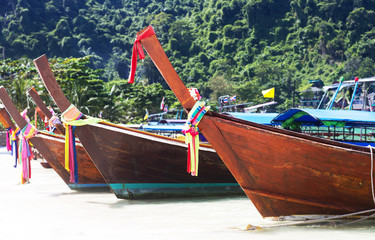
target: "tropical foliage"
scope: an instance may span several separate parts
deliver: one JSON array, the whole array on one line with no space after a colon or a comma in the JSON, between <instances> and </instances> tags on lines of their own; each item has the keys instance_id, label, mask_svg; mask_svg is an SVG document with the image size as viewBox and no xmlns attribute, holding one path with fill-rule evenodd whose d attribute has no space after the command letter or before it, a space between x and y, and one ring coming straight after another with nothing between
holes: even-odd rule
<instances>
[{"instance_id":1,"label":"tropical foliage","mask_svg":"<svg viewBox=\"0 0 375 240\"><path fill-rule=\"evenodd\" d=\"M67 98L85 114L98 117L101 112L102 118L115 122L141 122L145 113L145 107L153 112L162 111L158 108L163 97L167 99L166 103L172 104L177 101L173 94L170 90L164 90L160 84L144 85L139 84L131 85L123 80L113 81L105 83L99 76L102 70L93 70L90 66L90 57L81 58L51 59L50 64L56 78ZM28 107L35 107L31 98L26 96L27 91L30 87L34 86L46 104L54 107L54 104L43 85L31 60L23 59L12 61L8 59L0 62L0 84L5 87L20 112ZM33 109L28 115L33 115Z\"/></svg>"},{"instance_id":2,"label":"tropical foliage","mask_svg":"<svg viewBox=\"0 0 375 240\"><path fill-rule=\"evenodd\" d=\"M95 115L101 108L108 117L119 121L141 120L146 108L156 108L166 86L162 78L149 59L139 64L136 86L125 86L124 81L128 75L132 46L136 32L151 24L154 28L174 67L187 85L197 87L206 98L210 98L210 103L217 104L217 97L222 94L237 95L238 101L258 103L266 101L260 91L275 86L279 111L291 107L293 102L297 102L296 90L305 88L309 80L321 79L327 84L336 81L342 76L346 78L373 76L375 71L375 31L373 18L375 14L375 0L173 0L9 0L0 6L0 55L15 60L23 57L34 58L45 53L50 57L55 57L57 66L66 67L58 76L65 89L70 89L70 83L78 87L66 94L88 113ZM90 56L91 63L79 73L73 72L75 61L88 61L86 56ZM19 85L19 90L32 82L27 73L18 73L27 82ZM22 67L26 60L18 60ZM13 87L18 83L10 82Z\"/></svg>"}]
</instances>

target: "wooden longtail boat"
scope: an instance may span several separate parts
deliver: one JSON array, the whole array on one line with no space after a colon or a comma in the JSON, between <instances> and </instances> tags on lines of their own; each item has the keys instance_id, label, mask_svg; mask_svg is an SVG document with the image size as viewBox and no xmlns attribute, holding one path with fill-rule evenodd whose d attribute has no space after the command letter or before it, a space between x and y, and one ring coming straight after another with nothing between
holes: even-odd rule
<instances>
[{"instance_id":1,"label":"wooden longtail boat","mask_svg":"<svg viewBox=\"0 0 375 240\"><path fill-rule=\"evenodd\" d=\"M31 97L39 109L48 120L49 120L52 118L52 114L44 103L34 87L31 87L28 91L28 93ZM55 125L57 133L61 134L65 134L65 129L63 125L61 124L57 124Z\"/></svg>"},{"instance_id":2,"label":"wooden longtail boat","mask_svg":"<svg viewBox=\"0 0 375 240\"><path fill-rule=\"evenodd\" d=\"M183 141L104 122L93 124L76 127L75 133L98 169L118 198L149 198L191 196L242 194L242 190L216 153L209 145L201 145L200 152L200 159L202 163L199 169L199 177L192 177L186 171L186 156L187 146ZM61 112L65 111L71 104L62 92L50 68L47 58L44 55L33 61L45 85Z\"/></svg>"},{"instance_id":3,"label":"wooden longtail boat","mask_svg":"<svg viewBox=\"0 0 375 240\"><path fill-rule=\"evenodd\" d=\"M375 202L371 185L373 178L371 171L372 157L372 149L309 136L295 132L250 122L208 111L199 124L199 128L217 152L255 206L263 217L315 214L339 214L348 213L371 209L375 208ZM189 111L196 103L174 69L154 33L151 26L138 33L136 43L142 44L168 84L185 109ZM147 31L149 36L142 38L142 34Z\"/></svg>"},{"instance_id":4,"label":"wooden longtail boat","mask_svg":"<svg viewBox=\"0 0 375 240\"><path fill-rule=\"evenodd\" d=\"M100 189L107 191L109 188L104 179L91 160L91 159L87 153L84 149L81 144L76 147L79 152L78 157L78 172L79 178L85 177L84 181L81 179L79 180L81 187L92 187ZM45 117L49 120L52 118L52 114L42 100L34 87L33 87L28 90L28 93ZM57 123L55 125L57 133L65 134L65 127L61 124ZM64 166L64 158L59 158L60 163ZM58 137L65 142L64 136L56 136Z\"/></svg>"},{"instance_id":5,"label":"wooden longtail boat","mask_svg":"<svg viewBox=\"0 0 375 240\"><path fill-rule=\"evenodd\" d=\"M0 108L0 121L6 129L10 128L13 130L11 131L16 131L17 127L16 126L11 119L9 115L4 106L3 106L1 107ZM30 148L32 149L34 155L34 159L39 159L41 160L40 163L44 168L51 168L51 167L48 162L47 163L39 153L35 147Z\"/></svg>"},{"instance_id":6,"label":"wooden longtail boat","mask_svg":"<svg viewBox=\"0 0 375 240\"><path fill-rule=\"evenodd\" d=\"M79 183L70 183L70 176L64 166L64 157L65 139L63 136L40 131L36 136L30 139L30 141L33 145L43 157L51 166L68 186L71 190L80 190L85 191L90 190L109 190L108 186L97 170L92 164L91 160L80 143L77 142L77 157L79 160L79 166L78 170L79 178ZM0 98L8 112L20 128L21 129L26 126L27 122L22 117L8 95L4 87L0 87Z\"/></svg>"}]
</instances>

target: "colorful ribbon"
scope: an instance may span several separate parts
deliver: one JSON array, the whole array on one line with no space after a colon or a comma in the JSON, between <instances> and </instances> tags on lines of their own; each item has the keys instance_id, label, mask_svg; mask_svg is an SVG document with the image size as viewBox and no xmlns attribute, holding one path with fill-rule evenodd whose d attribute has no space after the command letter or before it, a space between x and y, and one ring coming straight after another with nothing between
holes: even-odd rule
<instances>
[{"instance_id":1,"label":"colorful ribbon","mask_svg":"<svg viewBox=\"0 0 375 240\"><path fill-rule=\"evenodd\" d=\"M21 116L29 123L30 121L29 117L27 115L28 109L27 108L25 109L21 112Z\"/></svg>"},{"instance_id":2,"label":"colorful ribbon","mask_svg":"<svg viewBox=\"0 0 375 240\"><path fill-rule=\"evenodd\" d=\"M188 88L188 90L192 98L196 101L202 100L201 99L202 97L200 96L199 91L195 88Z\"/></svg>"},{"instance_id":3,"label":"colorful ribbon","mask_svg":"<svg viewBox=\"0 0 375 240\"><path fill-rule=\"evenodd\" d=\"M70 181L74 183L78 183L78 169L76 149L75 142L75 136L74 132L76 126L80 126L102 122L103 120L99 118L91 118L87 117L86 119L80 119L83 115L74 105L70 105L68 109L63 113L62 112L61 118L64 124L66 130L65 133L65 169L70 172Z\"/></svg>"},{"instance_id":4,"label":"colorful ribbon","mask_svg":"<svg viewBox=\"0 0 375 240\"><path fill-rule=\"evenodd\" d=\"M69 122L77 120L79 120L83 115L74 105L70 105L67 110L62 113L62 118L64 122Z\"/></svg>"},{"instance_id":5,"label":"colorful ribbon","mask_svg":"<svg viewBox=\"0 0 375 240\"><path fill-rule=\"evenodd\" d=\"M61 116L66 130L65 133L65 168L69 173L70 171L70 182L74 183L78 183L78 176L77 157L75 143L75 137L74 133L75 127L73 127L70 123L70 122L79 120L83 115L75 106L71 105L69 107Z\"/></svg>"},{"instance_id":6,"label":"colorful ribbon","mask_svg":"<svg viewBox=\"0 0 375 240\"><path fill-rule=\"evenodd\" d=\"M10 143L11 139L12 129L9 127L6 132L6 147L7 151L11 151L12 150L11 143L11 141Z\"/></svg>"},{"instance_id":7,"label":"colorful ribbon","mask_svg":"<svg viewBox=\"0 0 375 240\"><path fill-rule=\"evenodd\" d=\"M27 183L31 177L31 169L30 162L32 158L33 160L33 154L29 140L30 139L36 135L38 131L37 131L35 127L29 123L21 130L20 134L18 151L19 159L18 159L20 164L22 164L22 184Z\"/></svg>"},{"instance_id":8,"label":"colorful ribbon","mask_svg":"<svg viewBox=\"0 0 375 240\"><path fill-rule=\"evenodd\" d=\"M65 155L65 169L70 172L70 182L74 183L78 183L78 175L77 158L75 142L75 136L74 131L76 127L65 124L66 128L66 134Z\"/></svg>"},{"instance_id":9,"label":"colorful ribbon","mask_svg":"<svg viewBox=\"0 0 375 240\"><path fill-rule=\"evenodd\" d=\"M47 129L51 132L54 132L56 124L62 124L58 117L55 115L51 115L53 116L49 119L48 123L49 129Z\"/></svg>"},{"instance_id":10,"label":"colorful ribbon","mask_svg":"<svg viewBox=\"0 0 375 240\"><path fill-rule=\"evenodd\" d=\"M206 107L204 101L197 101L194 106L189 113L187 121L183 130L182 131L185 135L185 141L188 145L188 151L187 172L194 176L198 176L199 152L199 138L198 125L203 116L210 108L209 106Z\"/></svg>"},{"instance_id":11,"label":"colorful ribbon","mask_svg":"<svg viewBox=\"0 0 375 240\"><path fill-rule=\"evenodd\" d=\"M187 172L191 174L193 176L197 176L198 174L198 167L199 159L198 155L199 149L199 133L196 127L189 127L189 125L185 125L186 128L182 131L185 135L185 143L188 144L188 149L187 168Z\"/></svg>"},{"instance_id":12,"label":"colorful ribbon","mask_svg":"<svg viewBox=\"0 0 375 240\"><path fill-rule=\"evenodd\" d=\"M15 166L14 164L15 169L17 167L18 157L18 137L20 133L20 129L17 127L15 131L11 130L11 140L10 138L11 144L11 156L15 156L14 157Z\"/></svg>"},{"instance_id":13,"label":"colorful ribbon","mask_svg":"<svg viewBox=\"0 0 375 240\"><path fill-rule=\"evenodd\" d=\"M134 42L133 49L131 64L131 68L129 77L128 82L129 83L134 83L134 80L136 69L138 57L138 54L140 59L144 59L145 57L144 50L143 52L142 46L140 42L143 39L145 39L152 36L153 35L155 35L155 33L152 27L153 26L149 26L144 32L138 35Z\"/></svg>"}]
</instances>

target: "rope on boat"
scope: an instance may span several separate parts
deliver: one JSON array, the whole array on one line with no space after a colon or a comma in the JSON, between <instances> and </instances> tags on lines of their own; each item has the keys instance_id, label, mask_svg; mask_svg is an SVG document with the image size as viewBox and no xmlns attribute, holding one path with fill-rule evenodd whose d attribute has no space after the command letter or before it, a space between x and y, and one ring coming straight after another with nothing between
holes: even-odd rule
<instances>
[{"instance_id":1,"label":"rope on boat","mask_svg":"<svg viewBox=\"0 0 375 240\"><path fill-rule=\"evenodd\" d=\"M347 223L341 224L338 226L344 226L352 224L365 220L375 217L375 214L370 214L372 215L366 216L361 218Z\"/></svg>"},{"instance_id":2,"label":"rope on boat","mask_svg":"<svg viewBox=\"0 0 375 240\"><path fill-rule=\"evenodd\" d=\"M325 217L317 219L308 220L282 224L278 224L267 226L257 226L249 224L246 228L245 230L256 230L269 229L281 227L292 226L307 224L319 223L323 222L345 218L354 216L359 215L375 212L375 209L369 209L371 210L366 210L347 214L331 216L329 217ZM351 222L352 223L364 220L373 217L375 217L375 214L372 214L372 215L364 217L358 220Z\"/></svg>"}]
</instances>

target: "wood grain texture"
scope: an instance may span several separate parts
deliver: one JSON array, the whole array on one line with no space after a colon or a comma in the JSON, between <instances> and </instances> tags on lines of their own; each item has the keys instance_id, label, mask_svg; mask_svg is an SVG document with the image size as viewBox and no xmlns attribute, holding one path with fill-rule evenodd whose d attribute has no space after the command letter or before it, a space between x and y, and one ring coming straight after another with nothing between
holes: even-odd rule
<instances>
[{"instance_id":1,"label":"wood grain texture","mask_svg":"<svg viewBox=\"0 0 375 240\"><path fill-rule=\"evenodd\" d=\"M34 60L34 64L47 89L52 97L56 97L55 102L58 106L61 112L64 112L70 105L70 103L61 90L50 68L46 55L43 55L38 58Z\"/></svg>"},{"instance_id":2,"label":"wood grain texture","mask_svg":"<svg viewBox=\"0 0 375 240\"><path fill-rule=\"evenodd\" d=\"M311 136L240 120L219 114L210 112L203 117L199 127L201 131L212 145L263 217L305 214L341 214L375 208L371 192L371 156L368 148L341 143L317 138ZM185 109L189 110L194 102L186 92L186 88L167 58L156 36L151 37L140 41L161 73Z\"/></svg>"},{"instance_id":3,"label":"wood grain texture","mask_svg":"<svg viewBox=\"0 0 375 240\"><path fill-rule=\"evenodd\" d=\"M9 114L8 113L5 108L1 108L0 111L0 120L3 125L5 128L9 128L9 126L12 130L16 130L16 126L10 118Z\"/></svg>"},{"instance_id":4,"label":"wood grain texture","mask_svg":"<svg viewBox=\"0 0 375 240\"><path fill-rule=\"evenodd\" d=\"M113 124L106 124L102 123L98 124L80 126L76 128L76 134L98 169L108 184L124 184L124 191L127 183L145 183L149 184L158 183L236 183L234 178L213 149L209 147L200 151L199 177L191 177L186 171L187 147L184 143L175 139L169 138L124 127ZM39 59L34 62L39 71L47 89L62 112L71 104L57 102L62 99L66 99L61 90L53 89L59 87L54 78L50 77L52 74L47 62ZM128 198L127 194L116 192L118 198ZM223 187L221 194L228 192ZM160 192L160 196L163 196L163 192ZM241 193L240 189L237 193Z\"/></svg>"}]
</instances>

